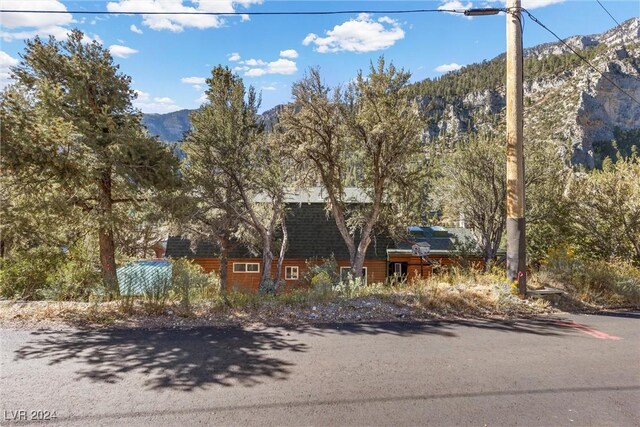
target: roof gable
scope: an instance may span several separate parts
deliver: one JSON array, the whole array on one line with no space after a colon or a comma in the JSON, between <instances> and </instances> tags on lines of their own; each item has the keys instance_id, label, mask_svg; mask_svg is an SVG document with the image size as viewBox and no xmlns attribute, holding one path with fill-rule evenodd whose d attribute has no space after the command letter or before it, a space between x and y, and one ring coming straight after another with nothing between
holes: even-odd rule
<instances>
[{"instance_id":1,"label":"roof gable","mask_svg":"<svg viewBox=\"0 0 640 427\"><path fill-rule=\"evenodd\" d=\"M333 255L336 259L349 260L350 258L348 250L331 214L325 210L325 203L304 203L296 202L287 204L288 209L286 221L289 240L286 258L293 259L327 258ZM219 256L219 249L215 242L199 242L193 245L191 241L177 236L170 236L167 242L166 257L215 258ZM366 252L366 259L386 259L386 250L395 247L394 241L384 232L378 230L373 233L372 240ZM244 246L239 244L231 251L230 258L256 258L256 254L251 254ZM360 237L356 235L356 245ZM277 239L281 238L281 232Z\"/></svg>"}]
</instances>

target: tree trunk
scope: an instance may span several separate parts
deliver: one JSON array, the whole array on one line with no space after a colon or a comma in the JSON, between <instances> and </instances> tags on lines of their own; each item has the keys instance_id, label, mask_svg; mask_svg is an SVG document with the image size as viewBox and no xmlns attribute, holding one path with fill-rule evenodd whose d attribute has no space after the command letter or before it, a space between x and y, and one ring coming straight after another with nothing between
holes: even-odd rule
<instances>
[{"instance_id":1,"label":"tree trunk","mask_svg":"<svg viewBox=\"0 0 640 427\"><path fill-rule=\"evenodd\" d=\"M109 299L113 299L119 297L119 290L116 272L115 249L115 245L112 228L109 225L100 227L99 232L99 246L101 265L101 270L103 283L108 295Z\"/></svg>"},{"instance_id":2,"label":"tree trunk","mask_svg":"<svg viewBox=\"0 0 640 427\"><path fill-rule=\"evenodd\" d=\"M259 288L260 293L273 293L274 289L273 282L271 276L271 266L273 259L273 255L271 249L271 235L263 236L263 254L262 261L263 267L260 281Z\"/></svg>"},{"instance_id":3,"label":"tree trunk","mask_svg":"<svg viewBox=\"0 0 640 427\"><path fill-rule=\"evenodd\" d=\"M489 270L493 264L493 262L495 258L496 252L493 248L491 244L490 244L486 246L485 247L483 251L484 269L483 269L485 272Z\"/></svg>"},{"instance_id":4,"label":"tree trunk","mask_svg":"<svg viewBox=\"0 0 640 427\"><path fill-rule=\"evenodd\" d=\"M366 251L368 246L359 245L354 261L352 265L351 273L352 273L354 279L361 278L363 277L363 271L364 263L366 255Z\"/></svg>"},{"instance_id":5,"label":"tree trunk","mask_svg":"<svg viewBox=\"0 0 640 427\"><path fill-rule=\"evenodd\" d=\"M353 270L357 254L357 250L354 239L351 235L347 226L342 207L338 203L337 199L330 195L331 209L334 220L339 231L347 247L350 257L350 264Z\"/></svg>"},{"instance_id":6,"label":"tree trunk","mask_svg":"<svg viewBox=\"0 0 640 427\"><path fill-rule=\"evenodd\" d=\"M104 286L110 299L115 298L119 296L119 290L116 272L115 249L112 220L112 193L111 168L102 171L99 188L99 205L102 223L99 229L99 246L101 266L101 272Z\"/></svg>"},{"instance_id":7,"label":"tree trunk","mask_svg":"<svg viewBox=\"0 0 640 427\"><path fill-rule=\"evenodd\" d=\"M355 256L352 260L352 272L354 279L363 277L363 270L366 252L371 241L371 235L374 226L377 222L379 217L381 203L383 191L378 187L373 203L372 210L366 224L363 228L361 238L356 251Z\"/></svg>"},{"instance_id":8,"label":"tree trunk","mask_svg":"<svg viewBox=\"0 0 640 427\"><path fill-rule=\"evenodd\" d=\"M281 280L282 268L288 244L288 233L284 216L283 214L282 221L282 226L283 238L281 246L277 265L277 269L274 280L275 288L278 289Z\"/></svg>"},{"instance_id":9,"label":"tree trunk","mask_svg":"<svg viewBox=\"0 0 640 427\"><path fill-rule=\"evenodd\" d=\"M219 273L220 289L224 292L228 291L228 260L231 243L228 235L223 235L219 237L220 255L220 269Z\"/></svg>"}]
</instances>

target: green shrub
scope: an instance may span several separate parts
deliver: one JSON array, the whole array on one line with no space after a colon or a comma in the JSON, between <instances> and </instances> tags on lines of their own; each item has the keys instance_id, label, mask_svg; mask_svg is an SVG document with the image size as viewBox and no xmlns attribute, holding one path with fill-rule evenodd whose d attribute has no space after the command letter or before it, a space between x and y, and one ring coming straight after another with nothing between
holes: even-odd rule
<instances>
[{"instance_id":1,"label":"green shrub","mask_svg":"<svg viewBox=\"0 0 640 427\"><path fill-rule=\"evenodd\" d=\"M624 262L595 260L583 260L575 257L571 250L557 250L551 256L548 263L541 271L539 275L558 282L579 299L588 302L607 304L640 305L640 268L636 267L629 263Z\"/></svg>"},{"instance_id":2,"label":"green shrub","mask_svg":"<svg viewBox=\"0 0 640 427\"><path fill-rule=\"evenodd\" d=\"M192 301L200 299L212 299L219 294L220 290L219 278L213 273L206 274L201 266L186 259L176 259L171 261L172 267L172 290L180 301L181 308L186 311L190 311L190 306Z\"/></svg>"},{"instance_id":3,"label":"green shrub","mask_svg":"<svg viewBox=\"0 0 640 427\"><path fill-rule=\"evenodd\" d=\"M338 284L334 286L334 291L340 296L347 298L351 298L356 296L361 293L364 288L366 287L365 280L361 278L353 278L349 272L346 280L341 280Z\"/></svg>"},{"instance_id":4,"label":"green shrub","mask_svg":"<svg viewBox=\"0 0 640 427\"><path fill-rule=\"evenodd\" d=\"M94 262L94 257L89 248L82 241L70 247L63 262L53 274L53 279L48 287L42 290L42 295L45 299L61 301L76 300L87 301L93 296L98 296L103 294L102 281L100 271L98 267Z\"/></svg>"},{"instance_id":5,"label":"green shrub","mask_svg":"<svg viewBox=\"0 0 640 427\"><path fill-rule=\"evenodd\" d=\"M153 273L146 273L142 272L136 273L140 275L140 283L144 284L142 289L145 305L150 312L159 313L163 311L169 298L172 287L172 281L171 277L154 271ZM147 277L150 274L155 274L156 277L151 278Z\"/></svg>"},{"instance_id":6,"label":"green shrub","mask_svg":"<svg viewBox=\"0 0 640 427\"><path fill-rule=\"evenodd\" d=\"M7 257L0 260L0 296L10 299L37 300L44 297L43 291L52 286L57 279L55 274L65 262L65 256L60 249L42 246L25 251L13 252Z\"/></svg>"},{"instance_id":7,"label":"green shrub","mask_svg":"<svg viewBox=\"0 0 640 427\"><path fill-rule=\"evenodd\" d=\"M315 293L326 293L331 292L333 288L341 284L340 276L338 272L338 266L335 259L332 255L330 258L320 260L316 259L307 260L307 272L302 276L301 281L312 289Z\"/></svg>"}]
</instances>

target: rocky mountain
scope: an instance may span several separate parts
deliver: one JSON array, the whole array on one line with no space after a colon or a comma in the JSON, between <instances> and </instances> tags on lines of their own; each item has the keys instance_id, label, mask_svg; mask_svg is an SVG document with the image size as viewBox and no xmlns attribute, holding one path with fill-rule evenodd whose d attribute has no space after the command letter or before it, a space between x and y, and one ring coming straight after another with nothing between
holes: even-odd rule
<instances>
[{"instance_id":1,"label":"rocky mountain","mask_svg":"<svg viewBox=\"0 0 640 427\"><path fill-rule=\"evenodd\" d=\"M194 110L185 109L164 114L144 114L142 122L151 135L158 136L160 140L167 142L178 142L183 139L184 135L190 128L189 114ZM260 116L267 130L271 130L274 122L276 122L278 113L282 108L282 104L262 113Z\"/></svg>"},{"instance_id":2,"label":"rocky mountain","mask_svg":"<svg viewBox=\"0 0 640 427\"><path fill-rule=\"evenodd\" d=\"M595 71L561 43L547 43L524 50L525 139L556 144L559 151L573 163L593 167L597 164L602 153L606 153L613 139L624 139L629 132L634 140L630 143L640 147L640 79L640 18L633 18L602 34L570 37L564 41L605 75ZM462 133L484 129L499 129L504 124L505 94L505 62L504 54L489 61L470 65L436 79L429 79L413 84L411 90L429 120L423 134L425 143L456 138ZM144 121L150 132L167 141L178 141L189 127L187 109L173 113L145 115ZM281 105L262 114L268 129L275 121Z\"/></svg>"},{"instance_id":3,"label":"rocky mountain","mask_svg":"<svg viewBox=\"0 0 640 427\"><path fill-rule=\"evenodd\" d=\"M600 161L599 156L607 152L612 139L626 138L629 133L636 140L632 143L640 148L640 102L640 18L633 18L602 34L570 37L564 41L604 74L595 71L561 43L548 43L524 50L524 98L525 104L524 123L525 139L556 144L560 152L568 157L572 164L581 164L591 168ZM413 90L430 121L424 133L425 142L458 137L461 133L482 129L497 129L504 123L505 93L504 87L505 65L504 54L490 61L471 65L435 80L428 80L415 84Z\"/></svg>"},{"instance_id":4,"label":"rocky mountain","mask_svg":"<svg viewBox=\"0 0 640 427\"><path fill-rule=\"evenodd\" d=\"M150 134L158 136L160 140L168 142L176 142L181 140L186 132L190 129L189 114L192 110L186 109L164 114L143 114L142 124L147 128Z\"/></svg>"}]
</instances>

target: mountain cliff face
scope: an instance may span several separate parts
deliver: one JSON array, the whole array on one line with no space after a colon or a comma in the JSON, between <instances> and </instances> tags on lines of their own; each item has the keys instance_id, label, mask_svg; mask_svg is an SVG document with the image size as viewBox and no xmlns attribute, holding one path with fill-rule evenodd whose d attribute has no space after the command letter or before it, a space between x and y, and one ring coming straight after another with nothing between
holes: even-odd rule
<instances>
[{"instance_id":1,"label":"mountain cliff face","mask_svg":"<svg viewBox=\"0 0 640 427\"><path fill-rule=\"evenodd\" d=\"M143 116L142 123L153 136L158 136L160 140L167 142L176 142L181 140L185 134L190 128L189 114L192 110L185 109L165 114L144 114Z\"/></svg>"},{"instance_id":2,"label":"mountain cliff face","mask_svg":"<svg viewBox=\"0 0 640 427\"><path fill-rule=\"evenodd\" d=\"M147 129L150 134L158 137L161 141L170 142L178 142L182 140L185 134L191 127L189 118L189 114L195 110L186 109L164 114L143 114L142 123ZM277 117L283 106L279 105L262 113L259 118L264 122L266 128L269 132L276 121Z\"/></svg>"},{"instance_id":3,"label":"mountain cliff face","mask_svg":"<svg viewBox=\"0 0 640 427\"><path fill-rule=\"evenodd\" d=\"M546 141L556 144L560 152L568 156L571 162L593 168L597 160L598 144L612 140L615 133L640 129L640 105L630 97L640 100L640 19L634 18L611 30L598 35L571 37L565 41L605 75L596 72L560 43L548 43L525 50L524 98L525 102L524 126L525 138L541 142ZM488 62L467 67L436 80L415 84L415 91L422 107L430 119L424 134L425 142L456 137L460 134L472 130L500 128L504 120L505 99L504 80L504 54Z\"/></svg>"},{"instance_id":4,"label":"mountain cliff face","mask_svg":"<svg viewBox=\"0 0 640 427\"><path fill-rule=\"evenodd\" d=\"M610 141L621 133L640 129L640 105L631 98L640 101L640 18L634 18L602 34L587 36L574 36L564 40L604 74L606 78L592 69L560 43L548 43L524 50L525 139L556 144L559 152L575 164L580 164L592 168L598 161L599 144ZM505 72L504 54L491 60L471 65L433 80L428 79L413 85L411 89L428 119L428 124L423 133L424 143L457 138L462 133L484 129L497 130L504 126L505 94L504 86ZM151 133L167 141L178 141L189 127L187 109L173 113L146 115L143 121ZM281 105L262 114L267 129L274 123Z\"/></svg>"}]
</instances>

